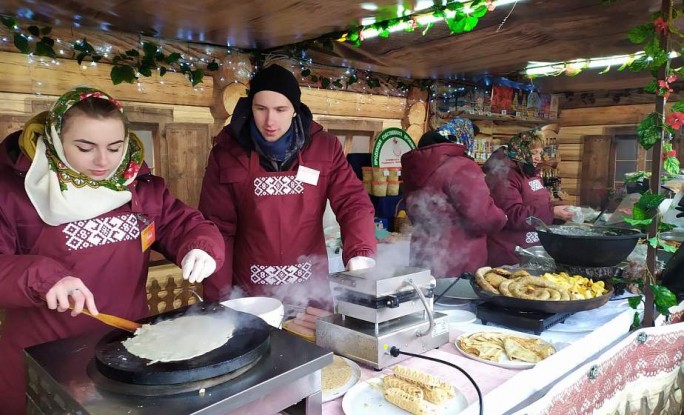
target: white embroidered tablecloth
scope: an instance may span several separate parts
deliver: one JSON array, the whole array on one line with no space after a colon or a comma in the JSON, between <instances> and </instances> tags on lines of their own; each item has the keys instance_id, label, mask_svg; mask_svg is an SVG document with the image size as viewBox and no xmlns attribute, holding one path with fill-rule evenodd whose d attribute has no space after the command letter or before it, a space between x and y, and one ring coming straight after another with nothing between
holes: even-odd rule
<instances>
[{"instance_id":1,"label":"white embroidered tablecloth","mask_svg":"<svg viewBox=\"0 0 684 415\"><path fill-rule=\"evenodd\" d=\"M681 414L683 407L681 394L682 376L684 372L684 323L646 328L634 332L603 352L595 359L591 359L554 385L544 396L514 414L519 415L616 414L636 413L653 414Z\"/></svg>"}]
</instances>

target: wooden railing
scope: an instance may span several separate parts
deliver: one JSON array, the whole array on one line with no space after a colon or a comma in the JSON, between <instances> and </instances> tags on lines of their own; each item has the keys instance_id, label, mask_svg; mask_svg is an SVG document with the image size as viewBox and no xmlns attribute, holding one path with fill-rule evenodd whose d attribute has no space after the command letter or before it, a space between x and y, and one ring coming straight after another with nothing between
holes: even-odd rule
<instances>
[{"instance_id":1,"label":"wooden railing","mask_svg":"<svg viewBox=\"0 0 684 415\"><path fill-rule=\"evenodd\" d=\"M182 278L181 269L173 264L156 266L151 267L148 274L147 291L148 306L152 315L170 311L185 306L193 304L198 301L197 295L202 296L202 288L201 284L192 284Z\"/></svg>"}]
</instances>

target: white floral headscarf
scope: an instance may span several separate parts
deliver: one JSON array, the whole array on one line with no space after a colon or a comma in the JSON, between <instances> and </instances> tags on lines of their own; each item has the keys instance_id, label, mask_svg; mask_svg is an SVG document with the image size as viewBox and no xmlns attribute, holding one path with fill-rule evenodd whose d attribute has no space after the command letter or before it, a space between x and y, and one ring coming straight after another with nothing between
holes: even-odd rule
<instances>
[{"instance_id":1,"label":"white floral headscarf","mask_svg":"<svg viewBox=\"0 0 684 415\"><path fill-rule=\"evenodd\" d=\"M69 109L82 100L90 98L106 99L122 112L120 103L101 91L92 88L80 87L67 92L58 99L46 116L41 114L28 122L20 140L22 151L32 157L32 163L25 180L25 189L32 203L45 223L52 225L58 225L78 220L90 219L119 207L131 200L131 194L128 185L135 180L144 158L143 146L139 139L127 131L124 140L124 149L120 163L110 176L102 180L95 180L72 167L64 155L60 135L65 115ZM35 151L26 151L31 145L35 145ZM45 123L43 128L35 123Z\"/></svg>"}]
</instances>

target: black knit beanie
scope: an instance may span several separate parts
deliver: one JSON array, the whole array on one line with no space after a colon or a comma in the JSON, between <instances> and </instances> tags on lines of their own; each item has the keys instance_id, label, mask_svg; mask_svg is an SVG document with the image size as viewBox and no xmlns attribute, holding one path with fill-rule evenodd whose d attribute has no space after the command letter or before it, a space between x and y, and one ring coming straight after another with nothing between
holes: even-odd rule
<instances>
[{"instance_id":1,"label":"black knit beanie","mask_svg":"<svg viewBox=\"0 0 684 415\"><path fill-rule=\"evenodd\" d=\"M295 111L298 111L300 106L301 91L298 83L292 72L278 65L274 64L259 71L250 82L249 94L249 98L252 99L256 93L265 90L277 92L287 97L294 107Z\"/></svg>"},{"instance_id":2,"label":"black knit beanie","mask_svg":"<svg viewBox=\"0 0 684 415\"><path fill-rule=\"evenodd\" d=\"M450 140L450 137L446 135L441 134L436 131L430 131L422 135L418 143L417 147L420 148L430 145L443 143L456 142L455 138Z\"/></svg>"}]
</instances>

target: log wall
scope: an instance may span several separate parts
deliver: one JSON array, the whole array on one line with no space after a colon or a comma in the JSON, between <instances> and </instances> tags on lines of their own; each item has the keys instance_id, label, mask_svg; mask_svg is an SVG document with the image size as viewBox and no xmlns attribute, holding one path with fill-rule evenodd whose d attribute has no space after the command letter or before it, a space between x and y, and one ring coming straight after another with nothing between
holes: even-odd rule
<instances>
[{"instance_id":1,"label":"log wall","mask_svg":"<svg viewBox=\"0 0 684 415\"><path fill-rule=\"evenodd\" d=\"M613 128L620 127L636 128L636 125L655 109L654 104L639 104L637 105L621 105L601 107L562 109L560 113L559 122L561 126L558 136L561 159L561 165L560 170L563 189L569 193L572 198L574 204L578 204L581 192L582 172L583 136L591 136L610 135ZM610 163L610 155L606 154L601 159L606 163Z\"/></svg>"},{"instance_id":2,"label":"log wall","mask_svg":"<svg viewBox=\"0 0 684 415\"><path fill-rule=\"evenodd\" d=\"M86 85L100 89L123 101L133 101L149 103L171 104L210 107L212 103L213 79L205 76L203 83L194 88L190 86L189 81L181 74L172 72L160 77L156 74L149 78L141 77L138 83L113 85L110 77L111 65L99 64L92 66L89 62L79 65L76 61L68 59L55 59L58 64L52 64L50 60L44 60L41 64L41 58L16 53L0 52L0 74L2 81L0 85L0 92L25 93L59 96L64 92L76 86Z\"/></svg>"}]
</instances>

